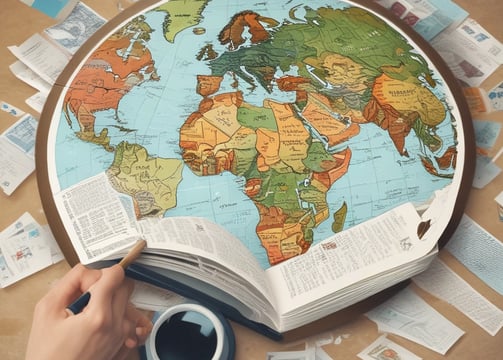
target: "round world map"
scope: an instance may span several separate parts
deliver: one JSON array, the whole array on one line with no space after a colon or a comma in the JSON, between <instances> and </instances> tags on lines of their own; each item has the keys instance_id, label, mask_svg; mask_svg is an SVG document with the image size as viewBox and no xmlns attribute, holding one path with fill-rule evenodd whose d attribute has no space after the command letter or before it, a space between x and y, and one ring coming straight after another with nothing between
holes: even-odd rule
<instances>
[{"instance_id":1,"label":"round world map","mask_svg":"<svg viewBox=\"0 0 503 360\"><path fill-rule=\"evenodd\" d=\"M114 189L133 200L137 218L188 215L205 217L223 226L243 241L265 268L308 251L312 244L406 202L412 202L419 208L427 206L434 193L450 184L455 173L458 150L458 115L448 88L435 67L411 40L377 14L348 1L308 1L277 0L271 1L171 0L159 2L121 23L90 51L66 83L52 121L54 150L52 189L55 193L99 173L106 172Z\"/></svg>"}]
</instances>

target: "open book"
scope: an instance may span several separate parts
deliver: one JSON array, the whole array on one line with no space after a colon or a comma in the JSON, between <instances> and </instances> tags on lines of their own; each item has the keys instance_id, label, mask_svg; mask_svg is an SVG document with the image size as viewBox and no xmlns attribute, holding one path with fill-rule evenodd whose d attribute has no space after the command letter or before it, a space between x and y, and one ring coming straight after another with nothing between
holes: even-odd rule
<instances>
[{"instance_id":1,"label":"open book","mask_svg":"<svg viewBox=\"0 0 503 360\"><path fill-rule=\"evenodd\" d=\"M425 224L412 204L407 203L366 222L336 234L315 245L306 253L264 270L242 242L220 226L204 218L192 217L170 217L135 220L134 209L127 197L123 197L110 186L107 176L103 173L59 193L54 200L66 209L62 214L62 219L74 247L82 263L89 264L122 257L133 243L143 237L147 242L147 247L137 262L152 274L159 274L151 282L164 284L171 281L215 301L251 323L261 324L274 332L281 333L297 328L333 313L413 276L427 268L437 251L437 243L432 236L423 236ZM146 276L144 280L152 280L152 276Z\"/></svg>"}]
</instances>

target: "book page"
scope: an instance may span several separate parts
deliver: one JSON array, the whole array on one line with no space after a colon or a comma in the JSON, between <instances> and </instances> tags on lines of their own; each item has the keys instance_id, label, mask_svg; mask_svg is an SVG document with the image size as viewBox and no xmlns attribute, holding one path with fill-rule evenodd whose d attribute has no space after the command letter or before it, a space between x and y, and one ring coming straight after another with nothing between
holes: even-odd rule
<instances>
[{"instance_id":1,"label":"book page","mask_svg":"<svg viewBox=\"0 0 503 360\"><path fill-rule=\"evenodd\" d=\"M406 203L378 217L342 232L336 234L310 249L307 253L271 268L266 271L274 290L278 308L281 313L294 310L315 300L334 293L362 280L379 274L426 255L435 247L433 241L421 241L416 234L420 218L412 204Z\"/></svg>"},{"instance_id":2,"label":"book page","mask_svg":"<svg viewBox=\"0 0 503 360\"><path fill-rule=\"evenodd\" d=\"M105 173L101 173L62 191L53 197L59 209L63 207L66 211L59 212L73 246L82 264L88 264L118 253L136 242L140 237L131 218L120 199L119 195L111 186Z\"/></svg>"},{"instance_id":3,"label":"book page","mask_svg":"<svg viewBox=\"0 0 503 360\"><path fill-rule=\"evenodd\" d=\"M270 290L265 278L263 269L245 245L222 227L203 218L193 217L166 217L160 219L156 218L141 220L139 225L148 244L148 248L156 250L161 249L183 252L204 258L200 262L199 267L212 271L224 272L224 267L238 275L244 282L257 288L264 297L268 298Z\"/></svg>"},{"instance_id":4,"label":"book page","mask_svg":"<svg viewBox=\"0 0 503 360\"><path fill-rule=\"evenodd\" d=\"M62 220L81 262L85 264L122 257L128 248L141 237L147 241L147 248L139 260L142 264L168 268L213 284L231 293L259 300L255 304L265 311L270 312L272 307L269 297L270 291L263 270L260 265L244 244L220 226L204 218L192 217L150 217L137 222L130 196L123 197L113 189L106 174L100 173L56 194L55 200L59 207L65 209L61 214Z\"/></svg>"}]
</instances>

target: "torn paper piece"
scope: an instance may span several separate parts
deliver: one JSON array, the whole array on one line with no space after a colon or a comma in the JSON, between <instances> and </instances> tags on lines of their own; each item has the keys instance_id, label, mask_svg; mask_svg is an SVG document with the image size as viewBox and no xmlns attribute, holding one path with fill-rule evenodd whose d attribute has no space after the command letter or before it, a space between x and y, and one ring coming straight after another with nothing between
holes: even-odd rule
<instances>
[{"instance_id":1,"label":"torn paper piece","mask_svg":"<svg viewBox=\"0 0 503 360\"><path fill-rule=\"evenodd\" d=\"M444 31L434 38L431 43L447 64L452 72L459 80L472 87L477 87L495 71L500 66L503 56L503 45L491 35L477 24L473 19L468 18L458 27L451 31Z\"/></svg>"},{"instance_id":2,"label":"torn paper piece","mask_svg":"<svg viewBox=\"0 0 503 360\"><path fill-rule=\"evenodd\" d=\"M38 92L33 95L24 101L29 105L29 106L39 113L42 113L44 105L47 100L47 93L42 92Z\"/></svg>"},{"instance_id":3,"label":"torn paper piece","mask_svg":"<svg viewBox=\"0 0 503 360\"><path fill-rule=\"evenodd\" d=\"M21 61L45 81L51 84L54 84L57 78L63 70L69 61L70 55L65 54L63 51L38 34L34 34L22 44L18 46L9 46L8 49Z\"/></svg>"},{"instance_id":4,"label":"torn paper piece","mask_svg":"<svg viewBox=\"0 0 503 360\"><path fill-rule=\"evenodd\" d=\"M26 114L2 134L0 136L0 187L7 195L11 195L14 191L35 169L35 162L34 157L37 122L30 114Z\"/></svg>"},{"instance_id":5,"label":"torn paper piece","mask_svg":"<svg viewBox=\"0 0 503 360\"><path fill-rule=\"evenodd\" d=\"M491 149L494 145L500 133L502 125L498 122L481 120L473 120L473 123L475 135L475 141L477 146L487 150Z\"/></svg>"},{"instance_id":6,"label":"torn paper piece","mask_svg":"<svg viewBox=\"0 0 503 360\"><path fill-rule=\"evenodd\" d=\"M428 270L413 278L413 281L420 287L426 291L452 305L491 335L494 336L503 326L503 311L490 302L480 294L473 289L468 283L453 271L439 259L435 259L430 266Z\"/></svg>"},{"instance_id":7,"label":"torn paper piece","mask_svg":"<svg viewBox=\"0 0 503 360\"><path fill-rule=\"evenodd\" d=\"M361 359L366 360L394 359L407 360L422 360L422 359L410 351L403 347L386 338L386 335L382 335L366 348L356 355Z\"/></svg>"},{"instance_id":8,"label":"torn paper piece","mask_svg":"<svg viewBox=\"0 0 503 360\"><path fill-rule=\"evenodd\" d=\"M0 233L0 286L5 287L10 285L51 265L52 265L51 250L45 238L45 231L33 219L33 223L28 224L26 229L22 229L13 235L8 232L10 231Z\"/></svg>"},{"instance_id":9,"label":"torn paper piece","mask_svg":"<svg viewBox=\"0 0 503 360\"><path fill-rule=\"evenodd\" d=\"M468 104L471 113L485 113L490 112L493 110L487 94L484 89L477 87L463 87L462 90L465 98Z\"/></svg>"},{"instance_id":10,"label":"torn paper piece","mask_svg":"<svg viewBox=\"0 0 503 360\"><path fill-rule=\"evenodd\" d=\"M376 323L380 332L386 332L398 335L415 342L436 352L444 355L464 333L463 331L448 320L414 292L409 286L390 299L365 314L368 318Z\"/></svg>"},{"instance_id":11,"label":"torn paper piece","mask_svg":"<svg viewBox=\"0 0 503 360\"><path fill-rule=\"evenodd\" d=\"M503 243L497 239L468 216L464 214L456 230L445 247L449 252L469 270L496 291L503 295Z\"/></svg>"},{"instance_id":12,"label":"torn paper piece","mask_svg":"<svg viewBox=\"0 0 503 360\"><path fill-rule=\"evenodd\" d=\"M503 110L503 82L501 82L501 83L489 91L488 96L491 105L494 110L499 110L499 111Z\"/></svg>"},{"instance_id":13,"label":"torn paper piece","mask_svg":"<svg viewBox=\"0 0 503 360\"><path fill-rule=\"evenodd\" d=\"M43 79L22 62L18 60L9 66L12 73L20 80L24 82L34 88L38 90L47 94L51 91L52 85Z\"/></svg>"},{"instance_id":14,"label":"torn paper piece","mask_svg":"<svg viewBox=\"0 0 503 360\"><path fill-rule=\"evenodd\" d=\"M2 101L0 101L0 106L2 111L6 112L13 116L18 117L22 116L25 114L24 111L23 111L12 105L6 102Z\"/></svg>"},{"instance_id":15,"label":"torn paper piece","mask_svg":"<svg viewBox=\"0 0 503 360\"><path fill-rule=\"evenodd\" d=\"M498 213L500 221L502 221L503 223L503 190L495 199L496 202L498 207Z\"/></svg>"},{"instance_id":16,"label":"torn paper piece","mask_svg":"<svg viewBox=\"0 0 503 360\"><path fill-rule=\"evenodd\" d=\"M62 47L72 54L74 54L86 40L98 30L106 21L106 20L89 7L83 3L78 3L65 20L44 30L45 34Z\"/></svg>"},{"instance_id":17,"label":"torn paper piece","mask_svg":"<svg viewBox=\"0 0 503 360\"><path fill-rule=\"evenodd\" d=\"M477 154L476 157L476 163L475 174L472 185L473 187L478 189L482 189L486 186L491 182L501 173L502 169L498 167L492 159L486 156Z\"/></svg>"},{"instance_id":18,"label":"torn paper piece","mask_svg":"<svg viewBox=\"0 0 503 360\"><path fill-rule=\"evenodd\" d=\"M68 15L79 0L22 0L20 1L31 7L53 18L59 19L63 19Z\"/></svg>"},{"instance_id":19,"label":"torn paper piece","mask_svg":"<svg viewBox=\"0 0 503 360\"><path fill-rule=\"evenodd\" d=\"M267 353L266 360L315 360L316 352L314 348L304 350L296 351L269 352Z\"/></svg>"}]
</instances>

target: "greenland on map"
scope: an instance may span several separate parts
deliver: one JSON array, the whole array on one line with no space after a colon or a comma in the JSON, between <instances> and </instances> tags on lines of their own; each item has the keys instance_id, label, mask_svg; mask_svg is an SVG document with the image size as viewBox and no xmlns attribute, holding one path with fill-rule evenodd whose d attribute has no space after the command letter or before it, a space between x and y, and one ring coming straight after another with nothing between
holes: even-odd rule
<instances>
[{"instance_id":1,"label":"greenland on map","mask_svg":"<svg viewBox=\"0 0 503 360\"><path fill-rule=\"evenodd\" d=\"M114 189L133 200L137 218L189 215L205 217L223 226L244 242L265 268L306 252L313 244L406 202L412 202L419 210L429 206L436 193L459 183L459 168L464 160L461 120L449 89L436 68L411 40L380 16L354 3L342 1L270 1L172 0L157 3L115 27L87 54L66 83L53 116L49 141L54 157L47 160L56 171L51 180L52 191L56 193L94 175L105 171Z\"/></svg>"}]
</instances>

